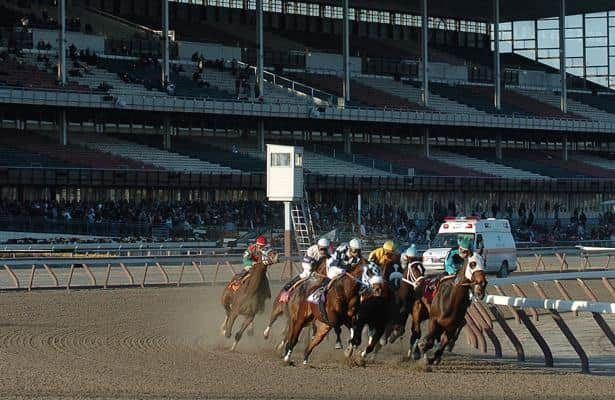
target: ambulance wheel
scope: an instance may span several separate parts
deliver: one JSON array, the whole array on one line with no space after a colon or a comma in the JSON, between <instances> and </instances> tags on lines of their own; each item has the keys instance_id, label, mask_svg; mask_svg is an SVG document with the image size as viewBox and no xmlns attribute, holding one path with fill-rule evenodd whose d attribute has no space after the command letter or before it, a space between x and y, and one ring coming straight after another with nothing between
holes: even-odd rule
<instances>
[{"instance_id":1,"label":"ambulance wheel","mask_svg":"<svg viewBox=\"0 0 615 400\"><path fill-rule=\"evenodd\" d=\"M508 276L509 275L508 262L509 261L503 261L501 266L497 274L498 277L500 278L504 278Z\"/></svg>"}]
</instances>

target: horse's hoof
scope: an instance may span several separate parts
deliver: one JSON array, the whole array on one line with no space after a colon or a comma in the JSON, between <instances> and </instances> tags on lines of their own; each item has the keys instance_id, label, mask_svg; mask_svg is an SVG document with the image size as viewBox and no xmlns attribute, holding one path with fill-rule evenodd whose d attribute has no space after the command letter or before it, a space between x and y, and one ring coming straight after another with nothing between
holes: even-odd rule
<instances>
[{"instance_id":1,"label":"horse's hoof","mask_svg":"<svg viewBox=\"0 0 615 400\"><path fill-rule=\"evenodd\" d=\"M336 342L335 345L335 349L342 349L342 345L341 342Z\"/></svg>"},{"instance_id":2,"label":"horse's hoof","mask_svg":"<svg viewBox=\"0 0 615 400\"><path fill-rule=\"evenodd\" d=\"M416 361L420 359L421 355L419 351L413 351L415 352L411 352L411 358Z\"/></svg>"},{"instance_id":3,"label":"horse's hoof","mask_svg":"<svg viewBox=\"0 0 615 400\"><path fill-rule=\"evenodd\" d=\"M441 357L436 357L438 358L432 358L431 360L431 364L434 365L439 365L441 362Z\"/></svg>"},{"instance_id":4,"label":"horse's hoof","mask_svg":"<svg viewBox=\"0 0 615 400\"><path fill-rule=\"evenodd\" d=\"M285 341L280 342L276 347L276 350L279 351L283 349L285 345Z\"/></svg>"},{"instance_id":5,"label":"horse's hoof","mask_svg":"<svg viewBox=\"0 0 615 400\"><path fill-rule=\"evenodd\" d=\"M387 344L387 339L383 337L379 340L379 343L381 347Z\"/></svg>"},{"instance_id":6,"label":"horse's hoof","mask_svg":"<svg viewBox=\"0 0 615 400\"><path fill-rule=\"evenodd\" d=\"M352 356L354 350L354 346L350 345L349 345L344 352L345 357L348 358Z\"/></svg>"},{"instance_id":7,"label":"horse's hoof","mask_svg":"<svg viewBox=\"0 0 615 400\"><path fill-rule=\"evenodd\" d=\"M308 360L306 359L304 359L302 364L304 365L308 365Z\"/></svg>"},{"instance_id":8,"label":"horse's hoof","mask_svg":"<svg viewBox=\"0 0 615 400\"><path fill-rule=\"evenodd\" d=\"M356 360L355 361L356 365L360 367L365 367L366 365L366 361L364 357L362 356Z\"/></svg>"},{"instance_id":9,"label":"horse's hoof","mask_svg":"<svg viewBox=\"0 0 615 400\"><path fill-rule=\"evenodd\" d=\"M235 351L238 343L238 341L234 341L233 345L231 346L230 351L233 352Z\"/></svg>"},{"instance_id":10,"label":"horse's hoof","mask_svg":"<svg viewBox=\"0 0 615 400\"><path fill-rule=\"evenodd\" d=\"M267 340L269 337L271 327L269 325L265 330L263 334L265 340Z\"/></svg>"}]
</instances>

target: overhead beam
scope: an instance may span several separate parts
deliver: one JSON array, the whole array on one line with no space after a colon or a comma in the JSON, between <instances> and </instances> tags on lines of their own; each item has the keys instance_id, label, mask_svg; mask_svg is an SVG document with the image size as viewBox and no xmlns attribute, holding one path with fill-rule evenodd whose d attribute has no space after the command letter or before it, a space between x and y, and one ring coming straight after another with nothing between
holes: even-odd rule
<instances>
[{"instance_id":1,"label":"overhead beam","mask_svg":"<svg viewBox=\"0 0 615 400\"><path fill-rule=\"evenodd\" d=\"M566 70L566 43L565 39L566 35L566 24L565 20L566 12L566 0L560 0L559 32L560 62L560 71L561 89L560 108L563 113L567 113L567 93Z\"/></svg>"},{"instance_id":2,"label":"overhead beam","mask_svg":"<svg viewBox=\"0 0 615 400\"><path fill-rule=\"evenodd\" d=\"M346 103L350 102L351 97L350 90L350 47L349 38L350 34L349 29L349 0L344 0L343 5L343 72L344 76L342 89L345 102Z\"/></svg>"},{"instance_id":3,"label":"overhead beam","mask_svg":"<svg viewBox=\"0 0 615 400\"><path fill-rule=\"evenodd\" d=\"M427 0L422 0L422 33L421 38L422 46L421 44L422 60L422 98L423 104L426 108L429 104L429 85L428 62L428 15Z\"/></svg>"},{"instance_id":4,"label":"overhead beam","mask_svg":"<svg viewBox=\"0 0 615 400\"><path fill-rule=\"evenodd\" d=\"M494 24L494 106L497 110L501 110L501 78L500 55L499 30L500 18L500 0L493 0Z\"/></svg>"}]
</instances>

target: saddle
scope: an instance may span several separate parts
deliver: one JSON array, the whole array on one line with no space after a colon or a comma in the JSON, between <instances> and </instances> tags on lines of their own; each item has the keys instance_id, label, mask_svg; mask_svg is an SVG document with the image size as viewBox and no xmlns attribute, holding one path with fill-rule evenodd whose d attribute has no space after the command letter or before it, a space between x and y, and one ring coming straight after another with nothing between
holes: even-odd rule
<instances>
[{"instance_id":1,"label":"saddle","mask_svg":"<svg viewBox=\"0 0 615 400\"><path fill-rule=\"evenodd\" d=\"M251 274L249 271L245 276L241 277L240 278L240 274L235 275L228 284L227 287L233 291L237 291L248 278L249 278Z\"/></svg>"},{"instance_id":2,"label":"saddle","mask_svg":"<svg viewBox=\"0 0 615 400\"><path fill-rule=\"evenodd\" d=\"M326 309L326 295L328 291L332 286L334 282L338 280L342 275L332 279L326 284L317 285L307 298L308 302L317 307L321 317L321 321L329 325L332 325L328 320Z\"/></svg>"},{"instance_id":3,"label":"saddle","mask_svg":"<svg viewBox=\"0 0 615 400\"><path fill-rule=\"evenodd\" d=\"M309 277L307 278L302 278L300 279L295 283L287 290L282 293L279 299L279 302L284 303L288 302L290 296L294 290L309 279Z\"/></svg>"}]
</instances>

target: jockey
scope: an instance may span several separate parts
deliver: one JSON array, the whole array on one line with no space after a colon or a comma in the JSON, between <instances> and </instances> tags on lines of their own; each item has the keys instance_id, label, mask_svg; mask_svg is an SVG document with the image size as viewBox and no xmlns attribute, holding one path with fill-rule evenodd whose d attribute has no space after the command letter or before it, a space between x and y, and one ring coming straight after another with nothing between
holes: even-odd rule
<instances>
[{"instance_id":1,"label":"jockey","mask_svg":"<svg viewBox=\"0 0 615 400\"><path fill-rule=\"evenodd\" d=\"M302 266L303 270L300 274L296 276L284 286L284 290L287 291L296 283L301 279L305 279L311 276L314 268L320 263L323 258L330 258L329 251L330 241L325 238L320 238L317 243L308 248L302 261Z\"/></svg>"},{"instance_id":2,"label":"jockey","mask_svg":"<svg viewBox=\"0 0 615 400\"><path fill-rule=\"evenodd\" d=\"M403 271L407 273L410 271L408 275L407 275L410 280L412 284L416 284L425 271L420 258L417 253L416 245L412 244L401 256L401 266ZM420 273L420 276L414 276L414 272L410 269L415 265ZM392 280L393 274L391 274L390 280Z\"/></svg>"},{"instance_id":3,"label":"jockey","mask_svg":"<svg viewBox=\"0 0 615 400\"><path fill-rule=\"evenodd\" d=\"M260 260L262 254L261 253L263 249L267 244L265 236L259 235L256 239L255 243L250 244L243 254L243 260L244 269L239 273L239 278L244 278L251 269L253 265L256 261Z\"/></svg>"},{"instance_id":4,"label":"jockey","mask_svg":"<svg viewBox=\"0 0 615 400\"><path fill-rule=\"evenodd\" d=\"M399 259L399 255L396 251L396 246L394 242L390 240L387 240L382 247L374 250L369 254L368 260L373 261L382 268L384 268L388 262L395 261Z\"/></svg>"},{"instance_id":5,"label":"jockey","mask_svg":"<svg viewBox=\"0 0 615 400\"><path fill-rule=\"evenodd\" d=\"M347 267L355 265L361 260L361 243L359 239L353 238L348 244L344 243L337 247L327 266L327 275L332 279L346 271ZM329 270L341 270L341 272L337 271L330 273ZM330 275L336 275L334 276L329 276Z\"/></svg>"},{"instance_id":6,"label":"jockey","mask_svg":"<svg viewBox=\"0 0 615 400\"><path fill-rule=\"evenodd\" d=\"M446 275L456 275L460 268L462 268L466 259L470 257L474 254L472 250L472 241L468 238L462 238L458 240L458 248L454 248L449 252L447 256L444 265Z\"/></svg>"}]
</instances>

